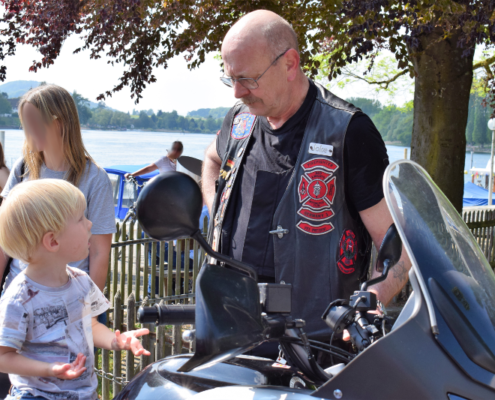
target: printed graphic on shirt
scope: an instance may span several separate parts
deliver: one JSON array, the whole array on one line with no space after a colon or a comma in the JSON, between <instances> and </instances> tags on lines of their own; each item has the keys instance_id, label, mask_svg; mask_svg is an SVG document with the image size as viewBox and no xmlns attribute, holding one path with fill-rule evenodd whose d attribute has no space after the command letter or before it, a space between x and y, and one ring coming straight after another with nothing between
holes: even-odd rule
<instances>
[{"instance_id":1,"label":"printed graphic on shirt","mask_svg":"<svg viewBox=\"0 0 495 400\"><path fill-rule=\"evenodd\" d=\"M253 129L256 118L256 116L247 112L244 112L237 115L234 119L231 132L231 136L233 139L240 140L245 138L249 136Z\"/></svg>"},{"instance_id":2,"label":"printed graphic on shirt","mask_svg":"<svg viewBox=\"0 0 495 400\"><path fill-rule=\"evenodd\" d=\"M57 324L67 325L68 313L65 305L63 301L59 301L52 305L38 308L33 310L33 315L34 319L33 326L34 336L39 337L52 328Z\"/></svg>"},{"instance_id":3,"label":"printed graphic on shirt","mask_svg":"<svg viewBox=\"0 0 495 400\"><path fill-rule=\"evenodd\" d=\"M337 257L337 264L340 271L345 274L352 274L355 270L355 265L357 258L357 238L355 234L352 230L345 230L343 234L339 243L339 249Z\"/></svg>"},{"instance_id":4,"label":"printed graphic on shirt","mask_svg":"<svg viewBox=\"0 0 495 400\"><path fill-rule=\"evenodd\" d=\"M298 186L298 197L302 207L296 212L302 217L310 221L301 220L297 225L299 229L306 233L314 235L319 235L327 233L333 230L333 225L329 223L315 225L308 221L322 222L334 217L334 211L330 208L334 201L336 190L336 177L332 175L338 168L337 164L330 160L320 158L316 158L307 161L302 164L302 169L305 171L301 177Z\"/></svg>"}]
</instances>

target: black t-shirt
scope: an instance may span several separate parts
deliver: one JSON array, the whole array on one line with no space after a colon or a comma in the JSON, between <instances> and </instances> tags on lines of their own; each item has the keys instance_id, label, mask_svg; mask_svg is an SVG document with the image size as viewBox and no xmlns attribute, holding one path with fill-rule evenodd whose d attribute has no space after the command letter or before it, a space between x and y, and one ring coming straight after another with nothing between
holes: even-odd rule
<instances>
[{"instance_id":1,"label":"black t-shirt","mask_svg":"<svg viewBox=\"0 0 495 400\"><path fill-rule=\"evenodd\" d=\"M255 266L261 281L269 281L274 275L274 258L273 239L270 233L273 215L287 187L298 156L310 112L317 94L317 87L310 80L310 86L305 100L299 110L279 129L272 129L265 117L258 118L241 167L231 195L223 226L222 246L221 252ZM388 164L388 157L384 142L370 118L362 113L356 113L349 124L344 145L344 180L346 199L351 212L356 213L376 205L383 197L382 178L385 169ZM228 138L230 134L233 109L230 110L225 119L221 130L217 138L217 150L219 157L223 159Z\"/></svg>"}]
</instances>

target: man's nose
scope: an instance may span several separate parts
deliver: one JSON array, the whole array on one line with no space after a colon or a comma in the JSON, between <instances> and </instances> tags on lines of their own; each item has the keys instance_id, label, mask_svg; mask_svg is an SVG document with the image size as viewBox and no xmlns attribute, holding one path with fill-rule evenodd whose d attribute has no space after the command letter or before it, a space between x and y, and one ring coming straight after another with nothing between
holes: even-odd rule
<instances>
[{"instance_id":1,"label":"man's nose","mask_svg":"<svg viewBox=\"0 0 495 400\"><path fill-rule=\"evenodd\" d=\"M239 82L236 81L234 84L233 91L234 89L234 94L235 98L242 98L246 96L251 92L239 83Z\"/></svg>"}]
</instances>

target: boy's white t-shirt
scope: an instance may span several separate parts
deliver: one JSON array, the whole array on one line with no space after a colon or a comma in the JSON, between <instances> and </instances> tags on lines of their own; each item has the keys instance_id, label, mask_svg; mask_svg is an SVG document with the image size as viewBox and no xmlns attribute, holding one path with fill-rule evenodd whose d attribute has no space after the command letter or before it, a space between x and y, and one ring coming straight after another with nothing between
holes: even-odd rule
<instances>
[{"instance_id":1,"label":"boy's white t-shirt","mask_svg":"<svg viewBox=\"0 0 495 400\"><path fill-rule=\"evenodd\" d=\"M176 165L177 164L172 161L166 156L164 156L153 163L157 166L157 167L160 173L163 173L169 171L176 171Z\"/></svg>"},{"instance_id":2,"label":"boy's white t-shirt","mask_svg":"<svg viewBox=\"0 0 495 400\"><path fill-rule=\"evenodd\" d=\"M8 374L12 385L20 390L29 392L35 396L41 396L48 399L91 400L96 399L97 378L94 372L94 351L91 319L106 311L109 307L109 302L85 272L68 266L69 282L63 286L55 288L43 286L31 280L22 272L11 283L0 300L0 345L17 349L19 353L28 358L51 363L55 362L70 363L81 353L86 356L86 370L79 378L72 380L63 380L52 377L32 377Z\"/></svg>"}]
</instances>

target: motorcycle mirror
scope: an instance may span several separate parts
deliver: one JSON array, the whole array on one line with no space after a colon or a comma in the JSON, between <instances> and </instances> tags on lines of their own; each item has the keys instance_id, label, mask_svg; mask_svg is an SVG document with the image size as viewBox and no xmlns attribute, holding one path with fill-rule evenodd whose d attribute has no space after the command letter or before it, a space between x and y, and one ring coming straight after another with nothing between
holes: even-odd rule
<instances>
[{"instance_id":1,"label":"motorcycle mirror","mask_svg":"<svg viewBox=\"0 0 495 400\"><path fill-rule=\"evenodd\" d=\"M137 202L137 218L144 232L154 239L162 241L170 241L183 238L192 238L196 240L206 253L247 274L257 281L257 275L253 267L216 252L210 246L204 238L199 228L199 221L201 214L203 202L200 188L193 178L183 173L171 171L161 174L150 180L140 193Z\"/></svg>"},{"instance_id":2,"label":"motorcycle mirror","mask_svg":"<svg viewBox=\"0 0 495 400\"><path fill-rule=\"evenodd\" d=\"M160 174L151 180L142 190L137 201L137 218L145 233L154 239L169 241L192 236L199 228L199 221L202 209L202 196L198 184L189 176L179 172L171 171Z\"/></svg>"},{"instance_id":3,"label":"motorcycle mirror","mask_svg":"<svg viewBox=\"0 0 495 400\"><path fill-rule=\"evenodd\" d=\"M377 272L383 272L385 264L387 264L389 270L391 268L400 260L402 249L402 242L399 234L394 224L392 224L387 231L382 241L378 254L375 268Z\"/></svg>"}]
</instances>

